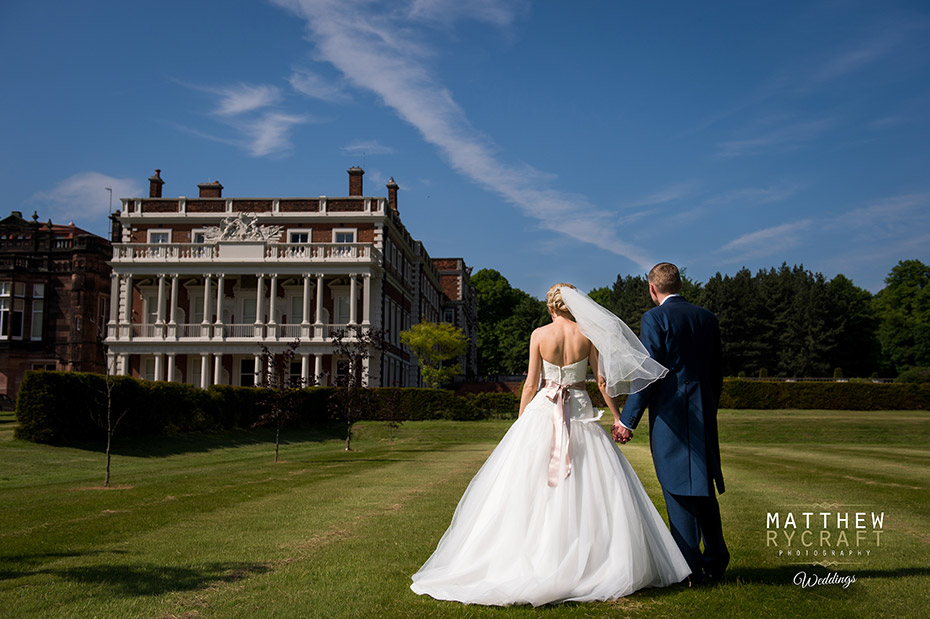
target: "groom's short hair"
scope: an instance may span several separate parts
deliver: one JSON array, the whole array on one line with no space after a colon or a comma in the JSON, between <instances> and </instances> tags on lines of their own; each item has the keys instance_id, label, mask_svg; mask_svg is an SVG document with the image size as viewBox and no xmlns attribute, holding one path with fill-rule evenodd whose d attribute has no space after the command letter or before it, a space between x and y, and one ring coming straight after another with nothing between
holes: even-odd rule
<instances>
[{"instance_id":1,"label":"groom's short hair","mask_svg":"<svg viewBox=\"0 0 930 619\"><path fill-rule=\"evenodd\" d=\"M657 291L663 294L679 294L682 288L682 282L679 270L676 265L666 262L655 265L650 271L648 277L648 281L654 285Z\"/></svg>"}]
</instances>

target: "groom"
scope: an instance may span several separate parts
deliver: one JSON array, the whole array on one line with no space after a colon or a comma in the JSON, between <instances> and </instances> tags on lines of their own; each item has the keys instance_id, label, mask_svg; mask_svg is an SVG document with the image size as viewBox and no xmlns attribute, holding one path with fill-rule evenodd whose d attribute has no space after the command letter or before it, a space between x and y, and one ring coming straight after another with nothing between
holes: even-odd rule
<instances>
[{"instance_id":1,"label":"groom","mask_svg":"<svg viewBox=\"0 0 930 619\"><path fill-rule=\"evenodd\" d=\"M641 320L641 341L652 357L670 370L667 376L639 392L630 395L622 411L620 422L613 427L614 438L623 443L628 442L648 405L651 450L658 479L663 489L672 535L692 570L690 581L694 584L712 583L720 579L729 561L729 554L723 537L720 513L715 491L724 492L717 429L717 409L722 388L721 344L718 321L712 312L689 303L680 294L682 283L678 267L669 263L659 263L651 270L648 277L650 295L657 306L644 314ZM699 545L703 539L703 553Z\"/></svg>"}]
</instances>

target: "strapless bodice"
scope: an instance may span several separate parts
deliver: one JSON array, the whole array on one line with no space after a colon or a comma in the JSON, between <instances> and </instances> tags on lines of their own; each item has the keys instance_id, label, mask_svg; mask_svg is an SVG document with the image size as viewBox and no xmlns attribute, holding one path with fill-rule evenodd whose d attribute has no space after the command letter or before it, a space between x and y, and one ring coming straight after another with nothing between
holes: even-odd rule
<instances>
[{"instance_id":1,"label":"strapless bodice","mask_svg":"<svg viewBox=\"0 0 930 619\"><path fill-rule=\"evenodd\" d=\"M585 381L587 374L587 359L583 359L565 366L558 366L543 359L543 378L564 385L568 385Z\"/></svg>"}]
</instances>

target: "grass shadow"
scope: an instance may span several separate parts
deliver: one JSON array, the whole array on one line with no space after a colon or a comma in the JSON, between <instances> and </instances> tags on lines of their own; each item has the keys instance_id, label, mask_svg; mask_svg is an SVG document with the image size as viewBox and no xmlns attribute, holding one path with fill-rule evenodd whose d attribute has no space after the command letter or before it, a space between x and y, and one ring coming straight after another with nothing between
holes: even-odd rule
<instances>
[{"instance_id":1,"label":"grass shadow","mask_svg":"<svg viewBox=\"0 0 930 619\"><path fill-rule=\"evenodd\" d=\"M237 429L213 432L203 432L166 436L120 437L118 431L113 440L112 454L120 456L138 458L159 458L177 455L274 443L274 430L266 428L258 429ZM344 439L344 432L340 423L328 423L281 429L281 447L291 444L310 442L321 442ZM102 454L105 450L105 438L103 434L100 443L85 443L69 445L74 448Z\"/></svg>"},{"instance_id":2,"label":"grass shadow","mask_svg":"<svg viewBox=\"0 0 930 619\"><path fill-rule=\"evenodd\" d=\"M154 564L82 566L39 570L35 574L49 574L68 581L84 585L101 585L113 590L116 594L126 596L154 596L175 592L182 592L203 589L215 583L230 583L242 580L252 575L266 573L272 568L262 563L232 562L209 563L197 568L158 565Z\"/></svg>"}]
</instances>

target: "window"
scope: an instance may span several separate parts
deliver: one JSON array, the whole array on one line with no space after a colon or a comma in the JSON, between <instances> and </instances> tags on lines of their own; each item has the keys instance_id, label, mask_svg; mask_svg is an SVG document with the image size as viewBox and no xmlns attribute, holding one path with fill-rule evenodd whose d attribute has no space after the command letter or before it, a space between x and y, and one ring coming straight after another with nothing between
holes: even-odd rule
<instances>
[{"instance_id":1,"label":"window","mask_svg":"<svg viewBox=\"0 0 930 619\"><path fill-rule=\"evenodd\" d=\"M57 362L41 362L32 364L32 370L53 371L57 369Z\"/></svg>"},{"instance_id":2,"label":"window","mask_svg":"<svg viewBox=\"0 0 930 619\"><path fill-rule=\"evenodd\" d=\"M349 323L350 315L350 299L348 294L342 294L335 297L335 303L336 317L335 324L340 325L344 325Z\"/></svg>"},{"instance_id":3,"label":"window","mask_svg":"<svg viewBox=\"0 0 930 619\"><path fill-rule=\"evenodd\" d=\"M246 298L242 300L242 324L255 324L257 314L256 307L256 298Z\"/></svg>"},{"instance_id":4,"label":"window","mask_svg":"<svg viewBox=\"0 0 930 619\"><path fill-rule=\"evenodd\" d=\"M295 230L293 231L289 231L289 243L309 243L310 239L310 230Z\"/></svg>"},{"instance_id":5,"label":"window","mask_svg":"<svg viewBox=\"0 0 930 619\"><path fill-rule=\"evenodd\" d=\"M250 387L255 386L255 358L245 358L240 360L240 386Z\"/></svg>"},{"instance_id":6,"label":"window","mask_svg":"<svg viewBox=\"0 0 930 619\"><path fill-rule=\"evenodd\" d=\"M3 280L0 284L0 339L8 339L10 334L11 310L11 282Z\"/></svg>"},{"instance_id":7,"label":"window","mask_svg":"<svg viewBox=\"0 0 930 619\"><path fill-rule=\"evenodd\" d=\"M303 319L303 296L296 295L291 297L290 302L290 315L287 321L291 324L295 324L302 323Z\"/></svg>"},{"instance_id":8,"label":"window","mask_svg":"<svg viewBox=\"0 0 930 619\"><path fill-rule=\"evenodd\" d=\"M148 230L148 243L158 244L169 243L171 242L171 230Z\"/></svg>"},{"instance_id":9,"label":"window","mask_svg":"<svg viewBox=\"0 0 930 619\"><path fill-rule=\"evenodd\" d=\"M191 242L195 244L201 244L205 243L205 230L192 230L191 235ZM151 241L154 242L160 242L158 241Z\"/></svg>"},{"instance_id":10,"label":"window","mask_svg":"<svg viewBox=\"0 0 930 619\"><path fill-rule=\"evenodd\" d=\"M447 323L454 324L454 311L451 309L444 310L443 321Z\"/></svg>"},{"instance_id":11,"label":"window","mask_svg":"<svg viewBox=\"0 0 930 619\"><path fill-rule=\"evenodd\" d=\"M333 231L333 243L355 243L355 229L337 229Z\"/></svg>"},{"instance_id":12,"label":"window","mask_svg":"<svg viewBox=\"0 0 930 619\"><path fill-rule=\"evenodd\" d=\"M300 386L302 383L302 361L291 361L289 369L288 384L290 386Z\"/></svg>"},{"instance_id":13,"label":"window","mask_svg":"<svg viewBox=\"0 0 930 619\"><path fill-rule=\"evenodd\" d=\"M154 356L147 356L143 358L142 376L140 377L145 380L154 381L155 377L155 364L156 360Z\"/></svg>"},{"instance_id":14,"label":"window","mask_svg":"<svg viewBox=\"0 0 930 619\"><path fill-rule=\"evenodd\" d=\"M44 321L44 300L34 298L32 302L32 314L30 340L42 340Z\"/></svg>"}]
</instances>

